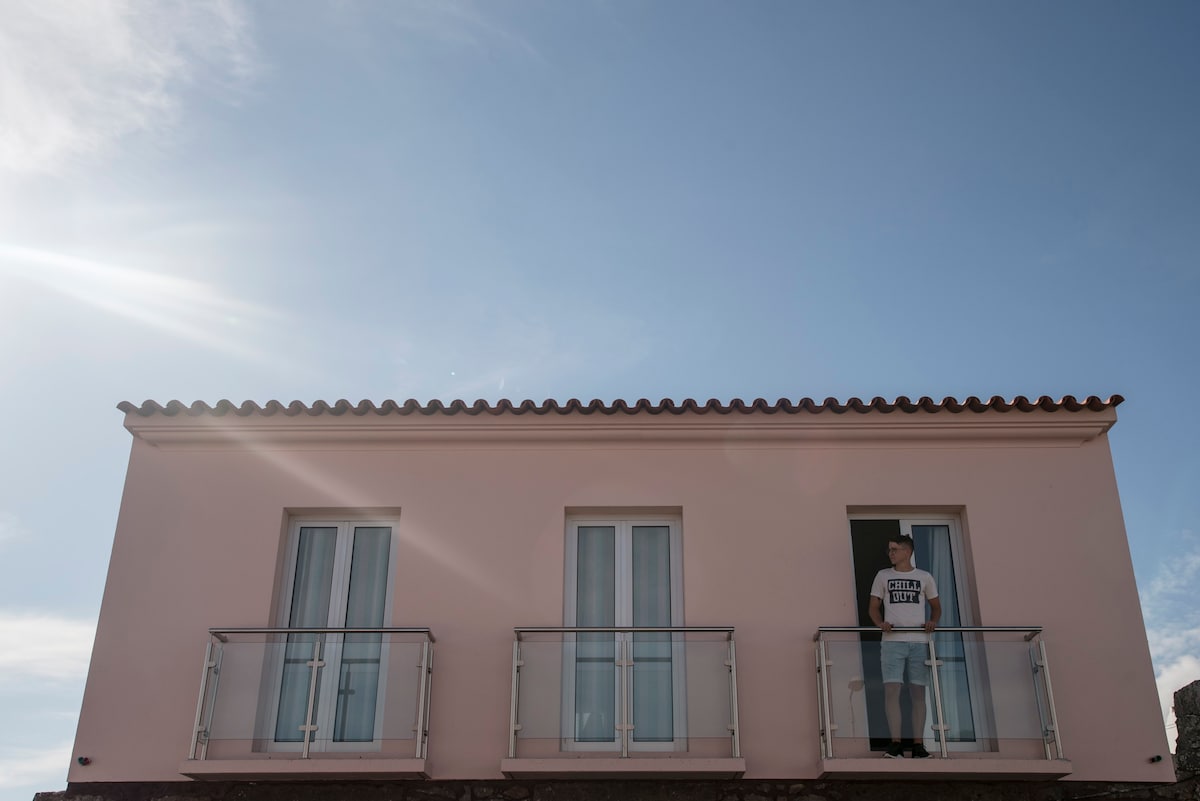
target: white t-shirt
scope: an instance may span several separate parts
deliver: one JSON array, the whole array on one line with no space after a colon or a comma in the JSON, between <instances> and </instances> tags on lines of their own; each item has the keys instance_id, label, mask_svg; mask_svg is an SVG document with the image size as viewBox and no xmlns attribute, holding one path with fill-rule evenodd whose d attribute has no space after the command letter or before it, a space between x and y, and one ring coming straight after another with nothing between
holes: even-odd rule
<instances>
[{"instance_id":1,"label":"white t-shirt","mask_svg":"<svg viewBox=\"0 0 1200 801\"><path fill-rule=\"evenodd\" d=\"M925 605L926 599L935 599L939 596L932 574L918 568L906 572L891 567L878 571L869 595L882 599L884 620L896 627L922 627L926 621ZM925 642L928 636L920 632L894 632L883 634L883 640Z\"/></svg>"}]
</instances>

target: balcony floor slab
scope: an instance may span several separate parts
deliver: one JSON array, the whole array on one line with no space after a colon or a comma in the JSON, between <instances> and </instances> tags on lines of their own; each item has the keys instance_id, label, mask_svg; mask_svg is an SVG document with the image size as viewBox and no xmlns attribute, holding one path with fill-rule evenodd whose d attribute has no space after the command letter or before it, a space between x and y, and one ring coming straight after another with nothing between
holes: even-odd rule
<instances>
[{"instance_id":1,"label":"balcony floor slab","mask_svg":"<svg viewBox=\"0 0 1200 801\"><path fill-rule=\"evenodd\" d=\"M389 758L329 759L272 758L260 759L187 760L180 765L179 773L192 779L205 780L323 780L428 778L424 759Z\"/></svg>"},{"instance_id":2,"label":"balcony floor slab","mask_svg":"<svg viewBox=\"0 0 1200 801\"><path fill-rule=\"evenodd\" d=\"M925 759L888 759L881 756L873 758L822 759L822 778L835 779L905 779L924 780L928 779L951 780L1051 780L1070 775L1073 770L1072 763L1067 760L974 758L956 755L945 759L936 757Z\"/></svg>"},{"instance_id":3,"label":"balcony floor slab","mask_svg":"<svg viewBox=\"0 0 1200 801\"><path fill-rule=\"evenodd\" d=\"M599 758L593 757L575 758L563 757L559 758L503 759L500 769L507 778L548 779L672 778L687 779L737 779L745 773L745 758L633 757L628 758L610 757Z\"/></svg>"}]
</instances>

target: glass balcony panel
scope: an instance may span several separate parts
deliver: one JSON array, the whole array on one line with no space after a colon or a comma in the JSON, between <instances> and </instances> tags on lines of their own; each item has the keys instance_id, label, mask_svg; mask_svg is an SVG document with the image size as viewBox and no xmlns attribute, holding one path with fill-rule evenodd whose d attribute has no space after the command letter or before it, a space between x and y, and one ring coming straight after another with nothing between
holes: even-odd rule
<instances>
[{"instance_id":1,"label":"glass balcony panel","mask_svg":"<svg viewBox=\"0 0 1200 801\"><path fill-rule=\"evenodd\" d=\"M853 640L841 639L826 642L828 700L833 738L847 742L837 742L834 748L834 756L864 756L870 753L870 739L888 739L887 721L883 713L884 699L880 668L880 644L878 640L858 642Z\"/></svg>"},{"instance_id":2,"label":"glass balcony panel","mask_svg":"<svg viewBox=\"0 0 1200 801\"><path fill-rule=\"evenodd\" d=\"M964 654L967 670L976 670L980 675L980 680L990 692L980 698L982 708L976 714L983 727L980 736L986 740L1035 740L1038 749L1042 749L1044 701L1040 672L1035 672L1037 643L993 641L986 641L984 635L968 634L965 641Z\"/></svg>"},{"instance_id":3,"label":"glass balcony panel","mask_svg":"<svg viewBox=\"0 0 1200 801\"><path fill-rule=\"evenodd\" d=\"M289 662L289 650L295 646L274 637L272 641L231 641L218 645L215 651L218 665L211 673L207 689L211 708L206 734L208 755L224 758L231 754L265 750L265 743L274 741L281 727L278 720L281 688L298 684L295 669ZM304 720L302 713L295 723L294 736L303 737L298 727ZM281 732L284 741L291 739L292 732ZM300 699L306 702L307 690L306 686Z\"/></svg>"},{"instance_id":4,"label":"glass balcony panel","mask_svg":"<svg viewBox=\"0 0 1200 801\"><path fill-rule=\"evenodd\" d=\"M695 756L729 756L731 745L731 698L728 642L723 634L669 632L631 633L527 633L520 640L521 667L518 675L517 738L520 758L611 756L621 752L621 724L631 724L628 749L640 757L684 753ZM628 654L630 665L621 666L622 654Z\"/></svg>"},{"instance_id":5,"label":"glass balcony panel","mask_svg":"<svg viewBox=\"0 0 1200 801\"><path fill-rule=\"evenodd\" d=\"M689 744L694 744L697 749L703 744L719 745L726 754L731 733L731 693L730 672L727 663L729 656L729 643L722 640L709 639L705 640L696 639L685 643L675 643L674 648L683 663L682 680L685 691L686 732Z\"/></svg>"},{"instance_id":6,"label":"glass balcony panel","mask_svg":"<svg viewBox=\"0 0 1200 801\"><path fill-rule=\"evenodd\" d=\"M313 634L296 634L287 636L287 642L282 647L282 664L278 702L275 717L274 739L278 742L302 742L304 738L303 730L308 714L308 701L313 678L312 663L314 658L325 651L325 637ZM316 678L318 691L314 701L314 715L319 714L320 692L320 683L326 672L318 669Z\"/></svg>"},{"instance_id":7,"label":"glass balcony panel","mask_svg":"<svg viewBox=\"0 0 1200 801\"><path fill-rule=\"evenodd\" d=\"M1042 673L1036 663L1037 641L1025 642L1022 632L986 631L938 632L933 639L938 658L937 674L949 756L987 759L1045 759L1049 708ZM828 664L817 684L824 683L829 712L828 727L834 758L861 758L878 756L890 740L880 665L879 633L830 632L821 634ZM926 723L921 738L929 750L936 753L938 747L936 702L932 679L925 690ZM912 698L907 697L907 685L901 695L901 739L911 740Z\"/></svg>"},{"instance_id":8,"label":"glass balcony panel","mask_svg":"<svg viewBox=\"0 0 1200 801\"><path fill-rule=\"evenodd\" d=\"M557 743L560 738L566 743L579 741L579 732L595 737L601 729L614 732L608 741L615 742L615 724L610 715L607 723L598 723L592 719L586 706L577 716L568 715L571 704L565 703L564 693L570 688L573 697L579 697L579 692L571 683L579 681L579 645L573 641L540 640L521 642L520 651L522 663L519 675L518 738L524 740L543 740ZM610 658L609 666L604 671L598 661L594 670L588 667L588 686L599 687L604 680L615 686L614 667ZM599 659L602 653L598 643L585 645L584 652L590 658ZM606 710L595 709L597 715Z\"/></svg>"},{"instance_id":9,"label":"glass balcony panel","mask_svg":"<svg viewBox=\"0 0 1200 801\"><path fill-rule=\"evenodd\" d=\"M574 701L570 706L574 740L578 742L594 743L613 742L616 737L615 707L617 703L615 683L618 644L612 634L580 634L562 652L564 670L573 674L567 678L574 683Z\"/></svg>"},{"instance_id":10,"label":"glass balcony panel","mask_svg":"<svg viewBox=\"0 0 1200 801\"><path fill-rule=\"evenodd\" d=\"M316 690L312 697L312 727L308 735L309 758L350 755L412 758L415 752L416 727L421 690L421 662L425 646L424 635L385 632L346 634L330 632L322 634L229 634L225 643L214 643L213 659L218 663L209 670L201 706L201 730L197 757L210 760L300 757L303 751L311 690ZM321 661L314 680L312 660L314 641L321 641Z\"/></svg>"},{"instance_id":11,"label":"glass balcony panel","mask_svg":"<svg viewBox=\"0 0 1200 801\"><path fill-rule=\"evenodd\" d=\"M672 742L675 738L673 683L675 669L683 656L686 663L686 655L681 642L677 654L670 633L654 633L633 634L632 694L633 702L632 718L634 740L638 742Z\"/></svg>"}]
</instances>

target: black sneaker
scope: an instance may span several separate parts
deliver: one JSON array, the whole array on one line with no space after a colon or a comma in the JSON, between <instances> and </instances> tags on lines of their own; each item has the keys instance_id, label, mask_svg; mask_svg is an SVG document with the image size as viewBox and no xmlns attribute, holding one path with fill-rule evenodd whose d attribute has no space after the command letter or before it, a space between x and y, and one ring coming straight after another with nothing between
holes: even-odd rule
<instances>
[{"instance_id":1,"label":"black sneaker","mask_svg":"<svg viewBox=\"0 0 1200 801\"><path fill-rule=\"evenodd\" d=\"M901 743L897 742L892 742L889 746L884 754L885 758L900 759L904 759L903 747Z\"/></svg>"},{"instance_id":2,"label":"black sneaker","mask_svg":"<svg viewBox=\"0 0 1200 801\"><path fill-rule=\"evenodd\" d=\"M932 756L921 743L917 743L912 746L911 755L912 759L920 759L929 758Z\"/></svg>"}]
</instances>

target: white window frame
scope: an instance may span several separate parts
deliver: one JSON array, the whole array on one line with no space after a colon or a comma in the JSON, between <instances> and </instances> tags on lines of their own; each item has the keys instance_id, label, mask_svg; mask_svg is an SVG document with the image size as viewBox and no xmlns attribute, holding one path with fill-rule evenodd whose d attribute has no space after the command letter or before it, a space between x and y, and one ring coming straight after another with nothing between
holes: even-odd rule
<instances>
[{"instance_id":1,"label":"white window frame","mask_svg":"<svg viewBox=\"0 0 1200 801\"><path fill-rule=\"evenodd\" d=\"M671 626L684 626L681 516L666 514L645 514L623 515L618 512L611 515L569 515L566 520L564 602L564 626L577 626L578 530L581 526L615 527L615 626L632 626L632 582L633 578L632 533L636 526L668 526L671 587ZM685 647L678 634L672 637L672 684L673 740L663 742L638 742L631 736L629 746L631 751L650 752L687 751L686 676ZM573 635L564 638L562 680L561 748L568 751L610 751L619 746L620 734L615 730L612 742L579 742L574 740L575 722L575 643ZM628 697L632 699L632 670ZM630 639L629 635L619 635L616 640ZM618 681L614 669L614 687Z\"/></svg>"},{"instance_id":2,"label":"white window frame","mask_svg":"<svg viewBox=\"0 0 1200 801\"><path fill-rule=\"evenodd\" d=\"M307 516L290 520L286 546L287 550L279 597L277 627L288 628L294 589L301 528L313 527L337 529L329 608L325 628L342 628L345 624L350 564L353 553L353 533L356 528L389 527L388 569L385 586L383 627L390 627L398 552L399 519L393 518L356 518ZM386 638L381 638L380 664L373 739L369 742L336 742L331 738L321 738L321 732L333 729L333 716L336 712L342 641L342 635L327 635L321 657L324 662L318 696L317 730L309 746L310 752L366 752L382 750L382 732L385 713L389 650ZM271 687L261 700L267 748L273 752L299 752L303 743L275 741L275 734L283 672L283 648L267 659Z\"/></svg>"}]
</instances>

